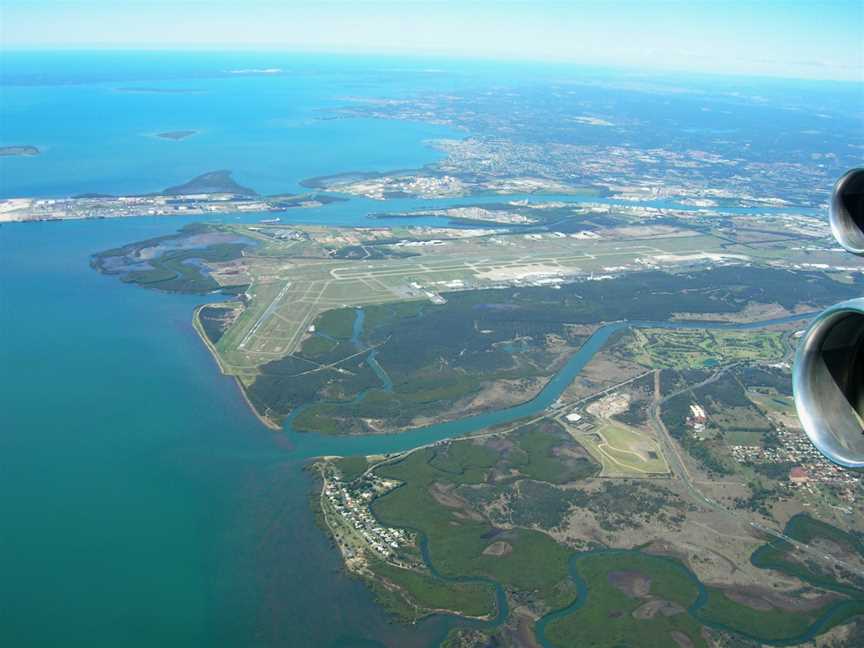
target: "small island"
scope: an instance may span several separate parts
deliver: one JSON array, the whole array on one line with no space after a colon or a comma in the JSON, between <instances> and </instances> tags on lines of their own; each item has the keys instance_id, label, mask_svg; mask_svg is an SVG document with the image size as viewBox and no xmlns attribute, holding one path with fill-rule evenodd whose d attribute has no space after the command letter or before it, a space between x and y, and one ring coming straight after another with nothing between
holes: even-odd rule
<instances>
[{"instance_id":1,"label":"small island","mask_svg":"<svg viewBox=\"0 0 864 648\"><path fill-rule=\"evenodd\" d=\"M28 145L16 145L14 146L4 146L0 147L0 156L36 156L40 154L40 150L36 146Z\"/></svg>"},{"instance_id":2,"label":"small island","mask_svg":"<svg viewBox=\"0 0 864 648\"><path fill-rule=\"evenodd\" d=\"M156 138L178 141L188 138L199 133L199 131L193 130L177 130L173 131L169 131L155 134Z\"/></svg>"},{"instance_id":3,"label":"small island","mask_svg":"<svg viewBox=\"0 0 864 648\"><path fill-rule=\"evenodd\" d=\"M240 196L258 196L257 192L252 189L238 184L232 177L231 170L218 170L202 174L183 184L166 188L161 194L168 196L173 196L197 194L207 194L228 193Z\"/></svg>"},{"instance_id":4,"label":"small island","mask_svg":"<svg viewBox=\"0 0 864 648\"><path fill-rule=\"evenodd\" d=\"M229 170L218 170L202 174L184 183L169 187L161 191L143 194L115 195L99 192L89 192L66 198L28 198L24 197L0 199L0 222L79 219L166 215L190 215L223 213L280 212L296 208L317 208L328 204L348 200L343 197L317 192L303 194L281 193L262 197L254 189L236 183Z\"/></svg>"}]
</instances>

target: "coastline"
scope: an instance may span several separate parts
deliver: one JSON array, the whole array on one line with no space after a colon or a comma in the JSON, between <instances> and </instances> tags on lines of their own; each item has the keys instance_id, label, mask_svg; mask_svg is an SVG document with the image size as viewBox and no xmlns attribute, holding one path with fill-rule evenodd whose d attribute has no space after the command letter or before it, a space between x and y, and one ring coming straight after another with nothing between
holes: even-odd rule
<instances>
[{"instance_id":1,"label":"coastline","mask_svg":"<svg viewBox=\"0 0 864 648\"><path fill-rule=\"evenodd\" d=\"M242 383L238 377L227 373L224 368L217 350L204 331L199 318L200 311L206 306L213 304L203 304L195 307L192 318L193 328L210 353L217 365L221 374L232 377L240 393L248 407L255 416L264 426L273 431L278 432L282 432L282 426L272 419L259 412L249 398Z\"/></svg>"},{"instance_id":2,"label":"coastline","mask_svg":"<svg viewBox=\"0 0 864 648\"><path fill-rule=\"evenodd\" d=\"M233 376L236 384L244 400L252 412L261 423L269 429L275 432L282 432L283 430L282 426L272 419L258 412L257 408L253 404L249 398L241 381L235 376Z\"/></svg>"},{"instance_id":3,"label":"coastline","mask_svg":"<svg viewBox=\"0 0 864 648\"><path fill-rule=\"evenodd\" d=\"M316 498L314 494L309 499L317 504L317 512L322 529L339 552L342 560L342 568L348 576L357 578L364 582L374 593L379 586L399 594L403 600L416 614L409 622L416 623L425 618L436 615L448 615L468 620L489 623L494 621L501 615L501 605L496 596L494 611L488 614L478 616L465 614L455 609L426 607L410 599L408 592L403 586L392 586L368 565L367 548L361 556L353 555L351 549L342 541L335 525L328 514L330 507L326 501L326 490L328 482L324 467L321 463L341 458L337 456L322 456L315 459L311 466L322 483ZM380 559L392 567L409 570L420 574L416 569L398 565L385 559ZM365 474L397 458L393 457L369 467ZM404 457L425 447L425 445L399 453L397 457ZM432 567L427 562L426 567Z\"/></svg>"}]
</instances>

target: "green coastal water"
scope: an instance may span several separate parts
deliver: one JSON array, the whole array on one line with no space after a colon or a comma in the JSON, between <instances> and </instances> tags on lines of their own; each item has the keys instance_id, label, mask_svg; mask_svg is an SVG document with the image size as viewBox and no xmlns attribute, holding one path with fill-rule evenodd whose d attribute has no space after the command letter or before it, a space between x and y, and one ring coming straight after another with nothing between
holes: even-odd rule
<instances>
[{"instance_id":1,"label":"green coastal water","mask_svg":"<svg viewBox=\"0 0 864 648\"><path fill-rule=\"evenodd\" d=\"M337 557L309 513L310 480L288 439L265 430L247 409L232 381L221 376L191 327L192 309L204 299L136 289L88 268L93 252L175 231L191 219L143 219L0 225L0 618L1 646L307 646L376 645L379 640L420 647L444 632L447 621L434 620L409 629L391 628L362 584L341 576ZM382 96L398 84L403 92L441 85L440 75L387 71L390 61L342 58L228 54L34 52L5 55L0 75L2 139L38 145L40 156L0 159L0 196L65 195L87 192L144 192L174 184L215 168L231 168L238 179L263 192L302 190L300 180L323 173L422 166L438 157L423 141L453 135L452 129L417 123L322 119L322 110L342 104L345 96ZM313 222L362 223L372 201L351 201L297 214ZM162 141L151 133L189 127L201 132L182 142ZM286 72L276 77L236 76L230 69L280 67ZM467 80L458 74L444 88ZM226 220L259 220L255 214Z\"/></svg>"},{"instance_id":2,"label":"green coastal water","mask_svg":"<svg viewBox=\"0 0 864 648\"><path fill-rule=\"evenodd\" d=\"M331 646L370 645L356 642L389 639L389 645L423 646L444 630L440 619L408 629L389 626L363 585L340 574L338 558L309 513L310 480L285 437L266 431L248 411L232 380L222 377L191 327L192 308L203 299L132 288L88 268L90 252L173 230L177 221L125 220L0 226L0 395L0 509L3 519L0 541L0 646L227 646L250 645Z\"/></svg>"}]
</instances>

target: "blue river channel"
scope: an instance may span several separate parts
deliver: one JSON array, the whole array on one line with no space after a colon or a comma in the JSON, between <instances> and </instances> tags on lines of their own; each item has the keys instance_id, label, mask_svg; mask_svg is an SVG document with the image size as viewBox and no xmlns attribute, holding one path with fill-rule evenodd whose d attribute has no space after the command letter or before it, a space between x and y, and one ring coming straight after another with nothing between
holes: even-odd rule
<instances>
[{"instance_id":1,"label":"blue river channel","mask_svg":"<svg viewBox=\"0 0 864 648\"><path fill-rule=\"evenodd\" d=\"M707 322L682 322L620 321L604 324L576 351L534 398L518 405L458 419L416 428L396 434L353 436L328 436L311 433L298 433L291 426L292 419L303 408L299 408L286 420L285 430L294 448L295 458L304 459L326 455L362 455L400 452L445 439L466 435L490 427L509 423L538 414L551 406L612 335L627 328L708 329L750 330L811 319L815 313L804 313L786 317L747 323ZM393 386L384 370L370 354L369 363L387 389ZM359 309L354 323L353 340L359 349L363 322L363 310Z\"/></svg>"}]
</instances>

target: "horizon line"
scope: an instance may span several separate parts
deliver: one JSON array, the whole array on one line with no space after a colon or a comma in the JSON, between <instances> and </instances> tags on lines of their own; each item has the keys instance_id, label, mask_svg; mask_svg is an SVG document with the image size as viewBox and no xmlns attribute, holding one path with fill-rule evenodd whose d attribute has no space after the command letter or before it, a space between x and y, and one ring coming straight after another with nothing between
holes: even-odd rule
<instances>
[{"instance_id":1,"label":"horizon line","mask_svg":"<svg viewBox=\"0 0 864 648\"><path fill-rule=\"evenodd\" d=\"M715 77L761 79L857 85L864 86L864 70L859 78L825 78L760 72L707 70L677 67L673 65L656 67L636 64L587 62L572 58L516 56L509 56L498 54L458 53L443 51L424 51L351 49L303 47L299 48L280 45L195 44L191 45L174 44L160 45L151 44L109 45L58 44L47 46L43 44L6 46L0 42L0 61L4 55L18 53L86 52L95 54L115 52L184 53L259 53L310 54L341 56L355 56L415 59L427 59L477 61L506 64L519 64L567 66L643 74L658 76L665 74Z\"/></svg>"}]
</instances>

